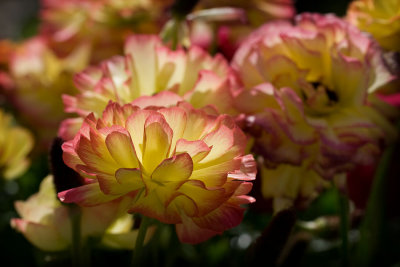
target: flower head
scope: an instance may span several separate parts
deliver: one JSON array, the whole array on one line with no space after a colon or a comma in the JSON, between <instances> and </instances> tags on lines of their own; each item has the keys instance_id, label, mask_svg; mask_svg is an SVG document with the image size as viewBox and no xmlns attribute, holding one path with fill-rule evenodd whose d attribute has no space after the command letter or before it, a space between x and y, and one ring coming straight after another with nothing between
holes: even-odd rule
<instances>
[{"instance_id":1,"label":"flower head","mask_svg":"<svg viewBox=\"0 0 400 267\"><path fill-rule=\"evenodd\" d=\"M376 110L370 106L367 100L368 95L390 80L391 76L382 62L380 51L374 42L347 23L332 15L303 14L296 18L297 26L282 22L278 23L266 24L250 36L235 55L233 65L239 72L244 84L244 89L237 99L238 108L250 116L249 121L264 130L259 133L258 147L260 151L265 157L268 164L288 163L300 166L305 160L309 160L312 168L325 178L331 178L334 174L347 171L355 164L372 162L379 153L382 140L392 138L396 133L391 124Z\"/></svg>"},{"instance_id":2,"label":"flower head","mask_svg":"<svg viewBox=\"0 0 400 267\"><path fill-rule=\"evenodd\" d=\"M247 1L237 0L201 0L198 7L206 9L198 12L210 13L210 16L199 17L193 21L191 36L191 40L194 44L199 45L208 50L215 41L220 51L229 59L231 59L235 51L248 34L256 28L269 21L278 20L289 20L293 18L295 14L295 8L292 0L251 0ZM231 7L238 10L242 10L244 14L242 20L236 19L236 24L231 21L219 21L219 17L211 16L215 12L208 12L221 7ZM218 27L217 32L217 40L213 40L215 34L213 32L215 27L211 27L210 23L217 23ZM242 23L244 19L247 23Z\"/></svg>"},{"instance_id":3,"label":"flower head","mask_svg":"<svg viewBox=\"0 0 400 267\"><path fill-rule=\"evenodd\" d=\"M64 103L66 112L78 113L82 118L92 112L98 117L103 111L109 100L115 101L122 105L131 102L140 96L149 96L162 91L172 91L181 96L197 108L213 104L221 113L234 113L233 106L233 90L235 83L235 77L226 60L220 55L212 57L198 47L192 47L187 51L180 49L173 51L163 45L157 36L149 35L134 35L125 42L125 56L116 56L98 66L90 67L75 76L75 84L80 93L75 96L63 96ZM82 120L67 120L60 129L60 135L67 140L71 138L71 127L77 124L79 128Z\"/></svg>"},{"instance_id":4,"label":"flower head","mask_svg":"<svg viewBox=\"0 0 400 267\"><path fill-rule=\"evenodd\" d=\"M104 0L100 1L90 0L42 0L43 8L41 12L42 17L41 32L50 38L55 43L54 47L61 53L70 51L70 47L83 42L88 43L92 49L91 62L97 62L116 54L120 54L124 40L129 34L136 33L158 33L162 24L165 19L166 9L172 4L171 0L162 1L156 0L146 0L142 1L130 0Z\"/></svg>"},{"instance_id":5,"label":"flower head","mask_svg":"<svg viewBox=\"0 0 400 267\"><path fill-rule=\"evenodd\" d=\"M360 30L368 32L375 38L382 47L388 50L400 51L400 1L398 0L387 1L375 0L358 0L352 2L349 7L347 14L348 21L359 28Z\"/></svg>"},{"instance_id":6,"label":"flower head","mask_svg":"<svg viewBox=\"0 0 400 267\"><path fill-rule=\"evenodd\" d=\"M17 177L25 171L29 166L30 162L27 158L27 155L31 150L33 146L33 137L31 133L27 130L21 127L14 125L13 121L11 116L7 114L0 110L0 167L2 171L2 176L6 179L13 179Z\"/></svg>"},{"instance_id":7,"label":"flower head","mask_svg":"<svg viewBox=\"0 0 400 267\"><path fill-rule=\"evenodd\" d=\"M233 64L243 82L243 91L237 96L236 107L247 115L247 121L255 138L254 150L263 156L265 167L283 169L280 164L287 164L289 170L298 165L298 171L312 173L309 177L319 176L326 179L331 179L350 170L357 164L369 164L375 161L381 150L383 142L394 138L396 131L389 121L369 103L368 98L381 86L391 80L391 75L382 62L381 53L378 47L372 40L344 21L332 15L302 14L296 18L296 26L286 22L277 22L264 25L245 40L235 55Z\"/></svg>"},{"instance_id":8,"label":"flower head","mask_svg":"<svg viewBox=\"0 0 400 267\"><path fill-rule=\"evenodd\" d=\"M44 251L60 251L68 249L72 244L71 222L69 214L69 207L61 204L57 198L55 188L52 180L52 176L48 175L41 183L39 192L33 195L27 201L16 201L15 207L21 218L12 218L11 225L20 232L35 246ZM134 242L131 239L129 243L125 242L123 236L130 237L135 237L137 234L137 230L132 231L133 220L132 216L124 212L126 205L122 202L115 201L94 207L82 207L81 231L83 240L89 237L101 237L103 244L112 248L129 249L133 249Z\"/></svg>"},{"instance_id":9,"label":"flower head","mask_svg":"<svg viewBox=\"0 0 400 267\"><path fill-rule=\"evenodd\" d=\"M246 137L228 115L209 115L203 110L194 109L188 103L180 102L175 106L164 108L152 106L144 108L152 97L141 97L133 103L122 106L116 103L109 103L100 119L96 119L92 113L86 119L81 129L74 139L63 144L64 160L70 167L85 175L88 179L85 185L59 193L60 199L65 202L74 202L84 206L96 205L123 197L131 198L129 212L138 212L166 223L175 224L178 235L182 242L198 243L239 224L243 214L242 204L253 202L254 199L245 195L250 191L252 184L247 182L255 178L255 164L251 155L244 155ZM163 93L172 96L172 92Z\"/></svg>"},{"instance_id":10,"label":"flower head","mask_svg":"<svg viewBox=\"0 0 400 267\"><path fill-rule=\"evenodd\" d=\"M51 139L55 136L59 124L67 115L63 112L61 95L65 93L70 93L75 92L72 82L73 73L84 68L88 62L88 50L86 46L82 46L75 49L73 53L66 57L61 58L55 55L49 46L45 38L36 37L21 44L15 49L10 57L9 68L9 75L13 83L13 87L11 91L13 102L21 112L22 117L30 124L32 128L38 131L41 140L46 140Z\"/></svg>"}]
</instances>

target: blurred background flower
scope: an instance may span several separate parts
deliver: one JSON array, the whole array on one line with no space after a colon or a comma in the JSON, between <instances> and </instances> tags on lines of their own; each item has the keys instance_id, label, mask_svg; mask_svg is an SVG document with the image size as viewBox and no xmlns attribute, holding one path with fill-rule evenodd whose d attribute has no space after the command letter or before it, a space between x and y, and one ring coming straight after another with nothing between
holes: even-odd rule
<instances>
[{"instance_id":1,"label":"blurred background flower","mask_svg":"<svg viewBox=\"0 0 400 267\"><path fill-rule=\"evenodd\" d=\"M400 0L394 0L384 1L376 0L357 0L350 4L347 14L347 18L349 22L358 27L362 31L370 33L379 43L384 49L400 52Z\"/></svg>"},{"instance_id":2,"label":"blurred background flower","mask_svg":"<svg viewBox=\"0 0 400 267\"><path fill-rule=\"evenodd\" d=\"M157 33L165 20L166 20L167 10L172 4L172 0L161 1L157 0L147 0L143 1L129 0L109 0L105 1L83 0L62 1L46 0L41 1L42 7L41 14L42 22L40 26L41 33L49 38L52 42L52 46L57 52L62 54L69 53L72 47L85 43L89 44L92 52L90 57L91 61L95 63L111 56L121 54L124 40L129 34L136 33Z\"/></svg>"},{"instance_id":3,"label":"blurred background flower","mask_svg":"<svg viewBox=\"0 0 400 267\"><path fill-rule=\"evenodd\" d=\"M326 179L338 178L358 164L368 165L374 163L382 151L382 142L388 144L396 138L397 132L388 119L368 102L368 96L393 79L383 60L382 53L377 44L359 31L336 16L305 13L297 16L295 26L288 22L273 22L263 26L249 36L241 45L235 55L232 63L243 83L243 91L237 95L237 108L249 116L246 122L258 130L255 137L254 151L263 156L264 165L268 168L276 168L273 173L284 178L286 169L278 164L289 164L302 168L298 172L303 174L302 182L317 185L321 183L315 183L316 175ZM286 179L279 179L284 184L290 192L292 183L285 183ZM268 193L266 197L274 197ZM278 174L277 170L283 171Z\"/></svg>"},{"instance_id":4,"label":"blurred background flower","mask_svg":"<svg viewBox=\"0 0 400 267\"><path fill-rule=\"evenodd\" d=\"M11 115L6 113L2 110L0 110L0 161L1 175L3 179L15 179L26 171L30 163L28 156L32 149L34 144L33 136L28 130L16 125Z\"/></svg>"},{"instance_id":5,"label":"blurred background flower","mask_svg":"<svg viewBox=\"0 0 400 267\"><path fill-rule=\"evenodd\" d=\"M53 177L49 174L41 183L39 192L31 196L25 201L17 201L15 204L16 209L21 218L15 218L11 220L11 225L24 235L33 245L44 251L61 251L70 249L72 245L72 217L70 211L70 206L64 205L58 200L53 182ZM92 241L96 240L105 246L109 246L114 249L133 249L138 232L138 230L131 230L134 223L133 215L125 214L126 202L116 201L94 207L85 207L81 209L80 225L82 242L86 243L90 237ZM154 233L154 229L148 232L147 240L151 237L151 233Z\"/></svg>"},{"instance_id":6,"label":"blurred background flower","mask_svg":"<svg viewBox=\"0 0 400 267\"><path fill-rule=\"evenodd\" d=\"M71 54L64 58L57 57L49 47L46 39L39 37L35 37L15 46L11 53L8 68L8 73L10 82L7 89L7 95L19 112L19 116L34 130L39 143L47 149L47 146L57 132L60 122L67 117L63 111L61 95L64 93L71 93L76 91L72 82L72 77L75 72L80 70L85 67L88 61L88 46L77 47Z\"/></svg>"},{"instance_id":7,"label":"blurred background flower","mask_svg":"<svg viewBox=\"0 0 400 267\"><path fill-rule=\"evenodd\" d=\"M64 104L66 112L76 113L82 117L81 119L68 119L62 125L58 134L66 140L71 139L81 125L83 117L92 112L99 117L110 100L115 101L122 105L131 102L140 96L149 96L164 91L171 91L176 93L196 107L212 106L222 113L234 114L233 103L233 96L237 81L235 76L227 61L219 55L213 57L198 47L190 47L187 51L180 49L174 51L163 44L157 35L134 35L127 39L125 46L125 56L116 56L103 62L98 66L92 66L75 75L75 86L79 89L80 93L69 95L63 95Z\"/></svg>"},{"instance_id":8,"label":"blurred background flower","mask_svg":"<svg viewBox=\"0 0 400 267\"><path fill-rule=\"evenodd\" d=\"M215 1L205 0L201 0L197 7L199 12L195 12L190 16L193 21L191 36L191 41L196 44L214 53L217 51L221 53L230 60L238 46L249 33L266 22L274 20L291 20L295 14L295 8L292 0L255 0L245 1L237 0L231 1L221 0ZM224 13L215 16L216 11L222 7L228 7L237 9L237 12L242 11L242 15L237 15L231 18L224 18Z\"/></svg>"}]
</instances>

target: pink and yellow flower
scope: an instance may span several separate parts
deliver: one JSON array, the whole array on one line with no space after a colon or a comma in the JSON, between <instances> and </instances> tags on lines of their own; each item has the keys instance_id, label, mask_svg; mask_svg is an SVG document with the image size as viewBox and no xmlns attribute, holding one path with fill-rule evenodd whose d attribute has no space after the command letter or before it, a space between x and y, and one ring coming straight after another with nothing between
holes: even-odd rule
<instances>
[{"instance_id":1,"label":"pink and yellow flower","mask_svg":"<svg viewBox=\"0 0 400 267\"><path fill-rule=\"evenodd\" d=\"M164 1L154 0L146 0L142 1L130 0L61 0L42 0L43 9L41 12L42 17L41 32L51 38L54 42L54 47L60 53L70 52L70 48L77 44L86 43L90 45L92 49L92 53L91 58L92 62L98 62L114 55L121 54L124 40L129 34L136 33L158 33L163 21L165 20L166 10L174 1L168 0Z\"/></svg>"},{"instance_id":2,"label":"pink and yellow flower","mask_svg":"<svg viewBox=\"0 0 400 267\"><path fill-rule=\"evenodd\" d=\"M278 20L289 20L293 18L296 12L295 11L293 0L251 0L247 1L237 0L219 0L215 1L211 0L202 0L198 3L200 8L209 9L224 7L230 7L242 9L244 13L245 24L243 20L236 19L236 23L231 21L221 21L215 20L214 23L218 22L217 26L222 26L217 29L217 36L215 41L220 51L229 59L231 59L235 51L248 34L256 28L269 21ZM200 19L195 20L192 28L191 39L194 44L200 45L206 49L209 49L212 44L215 34L209 22L213 23L212 18L210 22L206 19Z\"/></svg>"},{"instance_id":3,"label":"pink and yellow flower","mask_svg":"<svg viewBox=\"0 0 400 267\"><path fill-rule=\"evenodd\" d=\"M124 197L130 198L129 212L137 212L165 223L176 225L177 234L182 242L195 243L204 241L211 237L239 224L242 219L244 209L240 205L254 202L253 198L246 195L251 189L256 170L254 159L251 155L244 155L246 139L243 133L228 115L211 115L202 110L195 109L186 102L180 102L175 106L165 108L153 106L158 100L153 97L141 97L133 103L122 106L117 103L109 103L100 119L96 119L92 113L87 117L79 132L74 139L63 144L64 158L66 164L88 178L85 185L59 193L59 198L64 202L73 202L86 206L96 205ZM170 92L164 92L165 97L180 97ZM146 108L140 108L149 104L153 105Z\"/></svg>"},{"instance_id":4,"label":"pink and yellow flower","mask_svg":"<svg viewBox=\"0 0 400 267\"><path fill-rule=\"evenodd\" d=\"M181 96L197 108L209 105L215 106L219 112L233 114L233 94L236 78L225 59L219 55L212 57L198 47L192 47L187 51L180 49L174 51L163 45L159 37L152 35L134 35L127 40L125 46L125 56L116 56L98 66L90 67L75 76L75 84L81 93L74 96L63 95L63 98L66 112L76 113L83 117L93 112L97 118L101 115L109 100L115 101L122 105L129 103L141 96L149 96L162 91L172 91ZM77 133L72 129L79 128L83 119L79 118L65 121L60 130L60 136L67 140L71 138L71 134Z\"/></svg>"},{"instance_id":5,"label":"pink and yellow flower","mask_svg":"<svg viewBox=\"0 0 400 267\"><path fill-rule=\"evenodd\" d=\"M30 152L33 146L33 137L31 133L27 130L21 127L15 125L13 121L11 116L7 114L0 110L0 162L1 174L3 178L8 179L15 179L25 171L30 166L30 162L27 156Z\"/></svg>"},{"instance_id":6,"label":"pink and yellow flower","mask_svg":"<svg viewBox=\"0 0 400 267\"><path fill-rule=\"evenodd\" d=\"M48 175L41 183L39 192L33 195L27 201L16 201L15 207L21 218L12 218L11 225L20 232L35 246L44 251L60 251L68 249L72 244L72 238L71 217L69 213L69 207L63 205L57 198L52 176ZM81 221L81 233L83 241L90 237L94 237L101 238L101 243L106 246L117 249L133 249L138 230L131 230L133 225L133 217L125 212L126 203L115 201L94 207L83 207ZM152 229L148 234L147 238L150 238L155 229Z\"/></svg>"},{"instance_id":7,"label":"pink and yellow flower","mask_svg":"<svg viewBox=\"0 0 400 267\"><path fill-rule=\"evenodd\" d=\"M74 73L83 69L88 64L88 50L87 46L76 47L75 52L64 58L57 57L49 47L46 38L36 37L25 42L18 46L10 57L9 68L9 75L13 84L13 88L11 91L13 102L19 110L22 116L32 129L36 130L40 140L45 142L52 139L56 134L60 122L67 117L63 110L61 95L65 93L72 93L76 91L72 82L72 78Z\"/></svg>"},{"instance_id":8,"label":"pink and yellow flower","mask_svg":"<svg viewBox=\"0 0 400 267\"><path fill-rule=\"evenodd\" d=\"M234 57L233 64L243 82L243 91L237 96L237 108L248 115L247 122L252 125L255 138L255 150L264 157L266 167L282 169L278 164L290 164L299 168L299 172L313 171L322 178L330 179L351 169L357 164L369 164L375 161L381 150L383 142L394 138L396 131L389 121L369 103L368 98L393 78L383 63L380 50L374 42L346 22L332 15L302 14L296 18L296 25L284 22L266 24L252 34L242 45Z\"/></svg>"},{"instance_id":9,"label":"pink and yellow flower","mask_svg":"<svg viewBox=\"0 0 400 267\"><path fill-rule=\"evenodd\" d=\"M352 2L349 7L347 14L348 21L363 31L368 32L373 36L384 49L400 52L400 0L387 0L383 1L379 0L358 0Z\"/></svg>"}]
</instances>

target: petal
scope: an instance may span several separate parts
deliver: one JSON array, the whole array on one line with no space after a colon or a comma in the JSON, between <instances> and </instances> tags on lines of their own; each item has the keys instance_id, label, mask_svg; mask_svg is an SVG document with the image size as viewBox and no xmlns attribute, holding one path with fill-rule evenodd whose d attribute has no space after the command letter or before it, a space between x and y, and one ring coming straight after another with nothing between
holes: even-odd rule
<instances>
[{"instance_id":1,"label":"petal","mask_svg":"<svg viewBox=\"0 0 400 267\"><path fill-rule=\"evenodd\" d=\"M192 174L191 179L201 180L206 186L211 188L216 187L220 187L226 182L228 174L229 173L239 169L240 168L241 160L239 159L233 159L235 160L228 161L221 163L213 165L208 165L202 166L201 164L197 164L194 166L194 170Z\"/></svg>"},{"instance_id":2,"label":"petal","mask_svg":"<svg viewBox=\"0 0 400 267\"><path fill-rule=\"evenodd\" d=\"M275 99L273 85L269 83L264 83L249 90L243 90L239 93L235 99L235 105L239 110L244 112L247 114L252 114L256 113L263 112L266 107L273 108L280 108Z\"/></svg>"},{"instance_id":3,"label":"petal","mask_svg":"<svg viewBox=\"0 0 400 267\"><path fill-rule=\"evenodd\" d=\"M140 95L152 95L157 87L156 86L157 71L158 67L156 55L156 47L161 45L161 40L155 35L133 35L127 39L124 50L126 55L130 55L132 59L133 64L133 68L136 73L137 80L140 90Z\"/></svg>"},{"instance_id":4,"label":"petal","mask_svg":"<svg viewBox=\"0 0 400 267\"><path fill-rule=\"evenodd\" d=\"M187 118L186 127L183 135L182 138L190 141L199 140L203 134L203 133L208 122L208 120L207 116L204 111L200 110L195 110L197 111L190 112L187 114Z\"/></svg>"},{"instance_id":5,"label":"petal","mask_svg":"<svg viewBox=\"0 0 400 267\"><path fill-rule=\"evenodd\" d=\"M175 152L176 154L183 153L188 153L192 159L194 164L200 161L206 156L207 156L211 149L203 140L188 141L184 139L179 139L176 144L176 148Z\"/></svg>"},{"instance_id":6,"label":"petal","mask_svg":"<svg viewBox=\"0 0 400 267\"><path fill-rule=\"evenodd\" d=\"M227 177L230 178L235 179L248 181L250 180L254 180L256 177L257 169L257 165L254 159L253 155L249 154L248 155L241 157L241 162L240 169L229 173Z\"/></svg>"},{"instance_id":7,"label":"petal","mask_svg":"<svg viewBox=\"0 0 400 267\"><path fill-rule=\"evenodd\" d=\"M221 157L221 156L225 155L234 144L234 138L232 130L227 127L223 125L217 130L212 132L204 137L203 140L208 146L212 147L211 151L203 161L211 161Z\"/></svg>"},{"instance_id":8,"label":"petal","mask_svg":"<svg viewBox=\"0 0 400 267\"><path fill-rule=\"evenodd\" d=\"M142 161L143 142L144 136L144 127L146 120L150 115L155 114L155 112L150 110L139 110L133 114L127 119L126 124L126 128L128 131L131 137L132 143L133 143L136 154L139 161Z\"/></svg>"},{"instance_id":9,"label":"petal","mask_svg":"<svg viewBox=\"0 0 400 267\"><path fill-rule=\"evenodd\" d=\"M138 169L133 169L121 168L116 171L116 172L115 176L118 182L119 183L123 186L129 188L129 191L132 191L143 188L145 186L142 179L142 175L140 170Z\"/></svg>"},{"instance_id":10,"label":"petal","mask_svg":"<svg viewBox=\"0 0 400 267\"><path fill-rule=\"evenodd\" d=\"M138 168L139 164L133 144L129 135L119 132L113 132L106 136L105 142L109 152L118 165L125 168Z\"/></svg>"},{"instance_id":11,"label":"petal","mask_svg":"<svg viewBox=\"0 0 400 267\"><path fill-rule=\"evenodd\" d=\"M232 228L240 224L243 218L243 214L245 209L240 207L227 204L223 204L218 208L202 217L194 217L193 222L200 227L212 230L218 232L222 232L227 229Z\"/></svg>"},{"instance_id":12,"label":"petal","mask_svg":"<svg viewBox=\"0 0 400 267\"><path fill-rule=\"evenodd\" d=\"M19 231L24 234L25 237L34 245L40 249L44 251L59 251L66 250L70 245L68 241L62 238L55 228L51 226L29 222L21 219L11 219L11 225Z\"/></svg>"},{"instance_id":13,"label":"petal","mask_svg":"<svg viewBox=\"0 0 400 267\"><path fill-rule=\"evenodd\" d=\"M97 155L93 149L90 140L83 136L81 136L77 145L76 153L78 154L80 159L85 163L85 165L94 171L97 172L107 173L108 174L113 175L118 167L115 162L116 161L112 160L113 162L106 161L101 157Z\"/></svg>"},{"instance_id":14,"label":"petal","mask_svg":"<svg viewBox=\"0 0 400 267\"><path fill-rule=\"evenodd\" d=\"M198 214L195 216L202 216L206 214L220 206L226 200L225 191L223 188L213 189L207 189L204 183L198 180L190 180L185 183L179 188L179 192L185 195L191 199L196 203L198 210Z\"/></svg>"},{"instance_id":15,"label":"petal","mask_svg":"<svg viewBox=\"0 0 400 267\"><path fill-rule=\"evenodd\" d=\"M209 229L205 229L201 228L194 223L191 218L189 218L185 216L183 216L183 223L179 224L176 224L176 230L179 240L183 243L195 244L203 242L216 235L221 233Z\"/></svg>"},{"instance_id":16,"label":"petal","mask_svg":"<svg viewBox=\"0 0 400 267\"><path fill-rule=\"evenodd\" d=\"M120 181L117 181L117 180L116 176L112 175L102 174L97 174L96 177L97 178L100 189L104 194L109 195L121 196L137 189L134 185L127 183L126 183L122 185Z\"/></svg>"},{"instance_id":17,"label":"petal","mask_svg":"<svg viewBox=\"0 0 400 267\"><path fill-rule=\"evenodd\" d=\"M62 202L67 203L76 203L83 206L93 206L107 202L111 201L121 196L118 195L105 195L100 189L99 184L95 183L90 183L92 184L88 184L75 188L74 188L58 193L58 197Z\"/></svg>"},{"instance_id":18,"label":"petal","mask_svg":"<svg viewBox=\"0 0 400 267\"><path fill-rule=\"evenodd\" d=\"M192 90L185 95L185 99L189 102L196 108L201 108L208 105L214 105L220 113L226 113L233 114L234 112L232 108L233 104L233 96L231 92L231 86L227 77L222 78L218 76L215 72L206 70L202 70L199 74L199 78Z\"/></svg>"},{"instance_id":19,"label":"petal","mask_svg":"<svg viewBox=\"0 0 400 267\"><path fill-rule=\"evenodd\" d=\"M64 140L69 140L73 139L76 134L78 133L80 128L81 128L83 121L83 119L81 118L70 118L72 119L67 119L61 122L60 128L59 128L58 132L58 136L62 138Z\"/></svg>"},{"instance_id":20,"label":"petal","mask_svg":"<svg viewBox=\"0 0 400 267\"><path fill-rule=\"evenodd\" d=\"M191 158L188 153L184 153L175 156L171 158L166 159L156 168L152 174L151 179L164 183L169 182L177 182L187 180L191 176L193 169L193 163Z\"/></svg>"},{"instance_id":21,"label":"petal","mask_svg":"<svg viewBox=\"0 0 400 267\"><path fill-rule=\"evenodd\" d=\"M147 118L146 123L144 136L143 147L143 160L142 162L144 170L150 176L154 170L167 156L169 152L172 136L172 131L171 129L161 115L152 115Z\"/></svg>"},{"instance_id":22,"label":"petal","mask_svg":"<svg viewBox=\"0 0 400 267\"><path fill-rule=\"evenodd\" d=\"M172 153L178 139L180 139L183 135L184 131L186 127L187 116L185 111L181 108L177 107L170 107L172 108L162 109L158 111L158 112L162 114L164 117L169 126L172 129L173 135L171 142L171 149L170 153Z\"/></svg>"},{"instance_id":23,"label":"petal","mask_svg":"<svg viewBox=\"0 0 400 267\"><path fill-rule=\"evenodd\" d=\"M164 223L172 224L179 223L181 220L179 215L174 207L166 207L167 202L166 204L165 200L160 199L159 195L153 191L145 195L143 190L138 196L136 200L132 204L131 208L129 211L130 213L135 212L140 213L144 215L149 217L154 218ZM162 196L166 196L162 194Z\"/></svg>"},{"instance_id":24,"label":"petal","mask_svg":"<svg viewBox=\"0 0 400 267\"><path fill-rule=\"evenodd\" d=\"M143 109L149 107L153 106L162 107L168 107L176 105L178 102L183 101L183 98L176 94L172 92L168 91L162 91L162 92L155 94L157 95L147 96L142 96L132 101L131 104L139 107Z\"/></svg>"}]
</instances>

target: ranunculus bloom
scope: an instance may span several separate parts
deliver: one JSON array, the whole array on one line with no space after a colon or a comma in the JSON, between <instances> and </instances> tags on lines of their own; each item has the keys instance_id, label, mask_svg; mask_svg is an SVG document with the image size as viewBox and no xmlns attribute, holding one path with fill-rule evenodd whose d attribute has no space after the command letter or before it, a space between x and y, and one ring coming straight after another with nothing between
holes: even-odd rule
<instances>
[{"instance_id":1,"label":"ranunculus bloom","mask_svg":"<svg viewBox=\"0 0 400 267\"><path fill-rule=\"evenodd\" d=\"M245 16L246 24L239 20L234 23L227 21L223 27L224 21L219 22L218 25L223 26L216 30L218 31L216 43L220 51L229 59L231 59L235 51L246 36L257 27L269 21L276 20L288 20L293 18L295 14L295 8L292 0L250 0L246 1L240 0L201 0L198 7L208 9L222 7L231 7L243 9ZM212 28L206 19L197 19L194 23L191 35L191 39L194 44L200 45L208 50L213 43L213 39L215 35Z\"/></svg>"},{"instance_id":2,"label":"ranunculus bloom","mask_svg":"<svg viewBox=\"0 0 400 267\"><path fill-rule=\"evenodd\" d=\"M386 49L400 52L400 0L358 0L352 2L349 7L347 14L347 19L361 30L371 33L381 46Z\"/></svg>"},{"instance_id":3,"label":"ranunculus bloom","mask_svg":"<svg viewBox=\"0 0 400 267\"><path fill-rule=\"evenodd\" d=\"M42 8L41 13L42 23L40 26L42 34L50 37L54 42L54 47L58 52L63 53L71 50L69 49L78 43L86 42L91 45L92 51L91 58L92 62L98 62L111 56L121 53L124 40L129 34L136 33L158 33L163 21L165 20L166 10L173 2L172 0L146 0L142 1L132 0L117 1L113 0L42 0Z\"/></svg>"},{"instance_id":4,"label":"ranunculus bloom","mask_svg":"<svg viewBox=\"0 0 400 267\"><path fill-rule=\"evenodd\" d=\"M393 139L397 132L386 118L368 102L368 96L373 94L378 88L393 79L382 62L381 53L377 45L358 30L342 20L332 15L303 14L296 18L296 25L284 22L266 24L251 35L241 46L234 57L233 64L243 81L243 90L237 97L237 108L248 115L247 122L252 125L255 138L255 150L263 156L267 167L273 168L281 164L290 164L303 167L302 172L312 170L324 178L330 179L353 168L355 164L369 164L375 161L380 152L383 141Z\"/></svg>"},{"instance_id":5,"label":"ranunculus bloom","mask_svg":"<svg viewBox=\"0 0 400 267\"><path fill-rule=\"evenodd\" d=\"M29 166L30 162L27 158L27 155L31 150L33 146L33 137L31 133L27 130L21 127L14 125L13 121L11 116L7 114L0 110L0 162L1 174L3 178L7 179L11 179L16 178L26 170Z\"/></svg>"},{"instance_id":6,"label":"ranunculus bloom","mask_svg":"<svg viewBox=\"0 0 400 267\"><path fill-rule=\"evenodd\" d=\"M101 115L109 100L115 101L121 104L126 104L141 96L149 96L162 91L171 91L178 94L197 108L212 104L222 113L234 113L233 106L233 92L236 78L225 59L219 55L212 57L198 47L192 47L187 50L179 49L174 51L163 45L158 36L152 35L134 35L127 40L125 46L125 56L116 56L98 66L88 68L75 76L75 84L80 93L75 96L63 96L66 112L78 113L82 118L92 112L97 116ZM73 128L80 127L82 119L71 119L64 122L60 130L60 136L67 140L71 138L71 133L75 133Z\"/></svg>"},{"instance_id":7,"label":"ranunculus bloom","mask_svg":"<svg viewBox=\"0 0 400 267\"><path fill-rule=\"evenodd\" d=\"M55 188L52 180L52 176L48 175L41 183L39 192L33 195L27 201L16 201L15 207L21 218L15 218L11 220L11 225L20 232L35 246L44 251L60 251L68 249L72 244L71 216L69 214L69 207L62 204L57 198ZM93 237L102 238L102 244L112 248L121 249L133 249L138 230L131 230L133 225L133 217L125 212L126 203L116 201L93 207L84 207L81 209L82 215L80 224L82 239L85 240L89 237ZM150 237L153 230L148 232L148 237ZM126 241L130 238L129 242Z\"/></svg>"},{"instance_id":8,"label":"ranunculus bloom","mask_svg":"<svg viewBox=\"0 0 400 267\"><path fill-rule=\"evenodd\" d=\"M65 163L88 178L85 185L59 193L59 198L66 203L74 202L86 206L96 205L126 196L131 199L129 212L137 212L165 223L176 224L176 230L181 242L198 243L239 224L242 219L244 209L239 205L254 202L253 198L245 195L250 191L253 183L247 182L255 178L255 163L252 155L244 155L246 139L243 133L235 124L232 118L226 115L209 115L203 110L195 109L185 102L179 102L176 106L165 108L151 106L145 109L138 107L157 102L153 97L141 97L132 104L121 106L117 103L110 103L106 108L101 118L97 119L92 114L87 117L81 129L74 139L63 144ZM174 93L165 92L170 96Z\"/></svg>"},{"instance_id":9,"label":"ranunculus bloom","mask_svg":"<svg viewBox=\"0 0 400 267\"><path fill-rule=\"evenodd\" d=\"M13 83L13 87L11 91L13 101L21 113L21 115L32 128L36 130L41 141L45 141L52 140L56 135L59 124L66 116L63 110L63 106L61 95L65 93L71 93L76 92L72 82L72 78L74 73L83 69L88 64L88 50L86 46L82 46L75 49L73 53L64 58L57 57L49 47L45 38L37 37L25 42L19 45L10 57L9 68L9 75Z\"/></svg>"}]
</instances>

